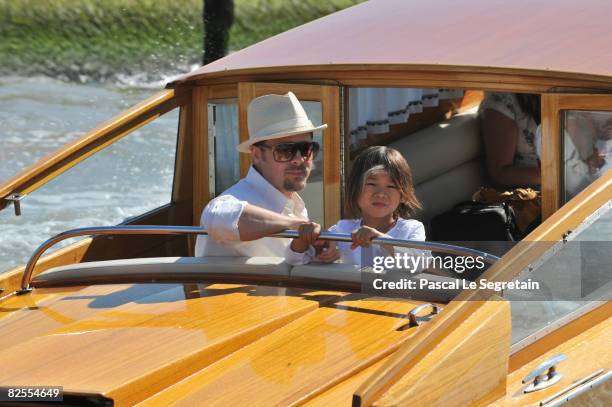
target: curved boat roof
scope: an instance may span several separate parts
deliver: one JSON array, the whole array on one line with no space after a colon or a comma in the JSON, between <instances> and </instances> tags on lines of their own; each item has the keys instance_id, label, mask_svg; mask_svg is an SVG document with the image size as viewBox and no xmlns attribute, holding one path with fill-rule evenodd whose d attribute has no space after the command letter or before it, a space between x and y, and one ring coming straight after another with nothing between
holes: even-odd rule
<instances>
[{"instance_id":1,"label":"curved boat roof","mask_svg":"<svg viewBox=\"0 0 612 407\"><path fill-rule=\"evenodd\" d=\"M247 70L283 67L287 70L296 72L307 67L326 65L416 65L420 66L502 68L607 76L612 76L612 53L609 45L612 40L612 3L608 0L557 0L553 2L534 2L530 0L438 0L434 1L372 0L321 18L285 32L222 58L177 79L173 84L186 81L243 73Z\"/></svg>"}]
</instances>

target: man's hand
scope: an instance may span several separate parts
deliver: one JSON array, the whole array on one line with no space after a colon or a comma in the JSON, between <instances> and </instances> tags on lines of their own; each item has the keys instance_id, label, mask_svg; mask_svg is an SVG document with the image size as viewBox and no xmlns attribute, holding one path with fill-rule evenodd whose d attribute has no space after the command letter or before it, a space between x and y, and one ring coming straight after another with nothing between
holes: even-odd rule
<instances>
[{"instance_id":1,"label":"man's hand","mask_svg":"<svg viewBox=\"0 0 612 407\"><path fill-rule=\"evenodd\" d=\"M297 229L299 236L298 238L292 240L291 245L291 249L295 252L303 253L308 249L310 245L314 245L315 242L318 238L321 232L321 226L314 222L305 222L300 225Z\"/></svg>"},{"instance_id":2,"label":"man's hand","mask_svg":"<svg viewBox=\"0 0 612 407\"><path fill-rule=\"evenodd\" d=\"M380 236L384 234L375 229L367 226L362 226L351 233L352 238L352 242L351 249L355 249L359 246L364 247L369 247L373 239Z\"/></svg>"}]
</instances>

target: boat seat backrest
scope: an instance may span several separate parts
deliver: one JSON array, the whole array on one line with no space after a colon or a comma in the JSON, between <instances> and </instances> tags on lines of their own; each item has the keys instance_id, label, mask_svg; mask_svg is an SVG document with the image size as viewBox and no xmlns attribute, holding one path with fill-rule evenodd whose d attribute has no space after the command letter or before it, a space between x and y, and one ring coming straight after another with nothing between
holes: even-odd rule
<instances>
[{"instance_id":1,"label":"boat seat backrest","mask_svg":"<svg viewBox=\"0 0 612 407\"><path fill-rule=\"evenodd\" d=\"M112 280L112 276L136 276L173 274L184 276L191 274L210 273L241 274L254 274L274 276L289 276L291 266L284 262L284 258L273 257L159 257L157 258L142 258L87 262L53 268L35 277L33 281L42 280L49 282L61 280L82 278Z\"/></svg>"},{"instance_id":2,"label":"boat seat backrest","mask_svg":"<svg viewBox=\"0 0 612 407\"><path fill-rule=\"evenodd\" d=\"M414 182L417 196L423 205L423 210L418 213L416 217L428 225L433 217L450 209L457 203L471 199L472 194L485 183L485 171L479 121L477 113L472 112L458 115L426 128L394 142L388 145L402 153L409 163L413 171Z\"/></svg>"},{"instance_id":3,"label":"boat seat backrest","mask_svg":"<svg viewBox=\"0 0 612 407\"><path fill-rule=\"evenodd\" d=\"M352 283L361 283L363 275L361 267L357 265L336 263L328 264L314 263L292 267L279 257L158 257L86 262L52 268L34 277L32 282L35 287L37 282L48 286L65 284L69 281L73 284L89 284L93 281L109 283L144 282L151 281L164 282L197 281L198 277L207 273L222 274L253 274L286 278L298 280L322 280ZM446 302L453 298L459 291L443 290L439 294L428 292L425 299ZM454 279L424 273L406 276L417 280L424 279L436 281L449 281Z\"/></svg>"}]
</instances>

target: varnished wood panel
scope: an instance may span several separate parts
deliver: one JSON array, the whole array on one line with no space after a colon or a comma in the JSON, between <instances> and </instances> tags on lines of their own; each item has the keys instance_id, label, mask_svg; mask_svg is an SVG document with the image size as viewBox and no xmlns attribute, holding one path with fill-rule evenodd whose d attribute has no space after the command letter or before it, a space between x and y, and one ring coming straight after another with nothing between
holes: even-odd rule
<instances>
[{"instance_id":1,"label":"varnished wood panel","mask_svg":"<svg viewBox=\"0 0 612 407\"><path fill-rule=\"evenodd\" d=\"M386 65L365 64L358 66L311 66L289 67L259 68L208 75L204 78L192 78L199 85L204 85L256 81L313 81L320 83L327 81L335 81L340 85L370 87L425 87L460 88L489 91L525 92L530 93L545 93L553 88L580 89L600 89L608 92L612 90L612 83L609 77L584 75L580 74L479 67L406 65Z\"/></svg>"},{"instance_id":2,"label":"varnished wood panel","mask_svg":"<svg viewBox=\"0 0 612 407\"><path fill-rule=\"evenodd\" d=\"M7 306L21 308L13 312L12 318L0 318L0 328L28 331L13 338L4 338L5 345L0 351L0 361L11 368L0 370L0 382L13 384L40 383L62 385L65 391L101 393L113 399L118 406L134 404L182 379L225 356L263 337L323 305L340 297L343 293L327 292L309 293L303 290L285 290L280 288L225 285L214 285L186 293L181 285L128 285L124 286L94 286L76 290L62 289L56 295L37 297L30 297L32 304L18 304L19 298L13 299Z\"/></svg>"},{"instance_id":3,"label":"varnished wood panel","mask_svg":"<svg viewBox=\"0 0 612 407\"><path fill-rule=\"evenodd\" d=\"M541 96L542 128L542 146L541 169L542 213L542 220L544 221L549 217L560 207L561 195L561 165L562 156L561 149L562 139L560 129L560 121L558 113L558 95L545 94Z\"/></svg>"},{"instance_id":4,"label":"varnished wood panel","mask_svg":"<svg viewBox=\"0 0 612 407\"><path fill-rule=\"evenodd\" d=\"M342 164L340 160L341 155L340 130L340 112L339 108L340 100L339 89L335 87L326 86L321 88L321 105L323 113L323 122L329 126L323 130L323 142L324 154L323 161L324 213L325 227L328 228L337 223L341 215L341 183L340 176Z\"/></svg>"},{"instance_id":5,"label":"varnished wood panel","mask_svg":"<svg viewBox=\"0 0 612 407\"><path fill-rule=\"evenodd\" d=\"M612 111L612 95L582 94L558 94L557 97L557 102L559 110L574 109L581 110Z\"/></svg>"},{"instance_id":6,"label":"varnished wood panel","mask_svg":"<svg viewBox=\"0 0 612 407\"><path fill-rule=\"evenodd\" d=\"M415 335L413 339L404 345L373 375L355 392L354 405L404 405L418 403L426 405L449 405L451 401L457 405L462 405L479 400L493 400L503 394L505 383L511 331L509 302L492 300L492 301L470 303L472 310L464 320L442 336L432 337L431 333L436 330L433 324ZM441 314L435 318L437 329L442 325ZM436 381L437 385L432 387L432 381ZM461 386L456 385L458 381L462 382Z\"/></svg>"},{"instance_id":7,"label":"varnished wood panel","mask_svg":"<svg viewBox=\"0 0 612 407\"><path fill-rule=\"evenodd\" d=\"M542 98L542 211L543 219L547 218L562 205L562 173L564 164L562 147L563 131L561 127L561 117L564 110L612 111L612 95L582 94L544 94Z\"/></svg>"},{"instance_id":8,"label":"varnished wood panel","mask_svg":"<svg viewBox=\"0 0 612 407\"><path fill-rule=\"evenodd\" d=\"M303 405L310 407L318 406L322 407L337 406L350 406L352 403L354 393L361 384L387 361L389 357L386 357L373 365L352 376L333 387L311 399L306 401ZM301 403L295 403L292 405L302 405Z\"/></svg>"},{"instance_id":9,"label":"varnished wood panel","mask_svg":"<svg viewBox=\"0 0 612 407\"><path fill-rule=\"evenodd\" d=\"M189 201L193 201L193 139L192 135L193 117L193 112L192 105L190 104L181 108L179 119L179 124L176 157L176 164L174 174L172 197L172 202Z\"/></svg>"},{"instance_id":10,"label":"varnished wood panel","mask_svg":"<svg viewBox=\"0 0 612 407\"><path fill-rule=\"evenodd\" d=\"M193 225L199 225L202 211L210 197L209 184L209 161L208 150L209 146L208 125L208 87L198 87L193 89L192 105L193 111L192 124L193 162Z\"/></svg>"},{"instance_id":11,"label":"varnished wood panel","mask_svg":"<svg viewBox=\"0 0 612 407\"><path fill-rule=\"evenodd\" d=\"M422 329L418 330L411 340L398 349L383 366L379 369L362 384L355 394L361 405L369 405L378 398L399 378L408 371L410 363L420 360L448 335L460 326L464 318L476 311L478 303L474 301L453 301L447 305L442 313L436 317ZM472 300L477 296L477 292L470 293Z\"/></svg>"},{"instance_id":12,"label":"varnished wood panel","mask_svg":"<svg viewBox=\"0 0 612 407\"><path fill-rule=\"evenodd\" d=\"M209 99L212 100L223 99L238 98L238 87L236 83L232 84L228 84L213 86L209 86Z\"/></svg>"},{"instance_id":13,"label":"varnished wood panel","mask_svg":"<svg viewBox=\"0 0 612 407\"><path fill-rule=\"evenodd\" d=\"M418 403L429 406L477 405L494 400L504 394L506 381L509 346L511 334L510 321L510 307L508 302L494 300L483 303L479 309L467 318L461 326L439 343L434 350L421 360L411 364L410 370L401 378L379 399L373 402L377 405L414 405Z\"/></svg>"},{"instance_id":14,"label":"varnished wood panel","mask_svg":"<svg viewBox=\"0 0 612 407\"><path fill-rule=\"evenodd\" d=\"M172 403L188 406L197 405L236 405L247 401L252 405L286 405L301 403L326 390L333 384L337 384L370 366L396 348L397 342L410 337L418 329L413 328L402 331L395 330L406 323L405 312L417 304L411 302L370 299L359 300L357 296L354 300L343 299L334 304L329 304L300 318L219 362L204 369L178 384L158 394L141 405L149 406Z\"/></svg>"},{"instance_id":15,"label":"varnished wood panel","mask_svg":"<svg viewBox=\"0 0 612 407\"><path fill-rule=\"evenodd\" d=\"M248 127L248 105L256 96L255 87L255 83L239 83L238 86L239 98L238 102L239 124L239 143L241 143L248 140L249 136ZM240 164L240 172L242 178L246 176L251 165L250 154L241 153L239 154Z\"/></svg>"},{"instance_id":16,"label":"varnished wood panel","mask_svg":"<svg viewBox=\"0 0 612 407\"><path fill-rule=\"evenodd\" d=\"M0 186L0 197L4 197L11 193L27 194L43 185L87 158L138 128L152 121L161 115L185 103L184 93L180 91L166 90L137 105L124 113L92 130L76 141L65 146L34 164ZM0 208L6 207L6 202L2 200L0 204Z\"/></svg>"}]
</instances>

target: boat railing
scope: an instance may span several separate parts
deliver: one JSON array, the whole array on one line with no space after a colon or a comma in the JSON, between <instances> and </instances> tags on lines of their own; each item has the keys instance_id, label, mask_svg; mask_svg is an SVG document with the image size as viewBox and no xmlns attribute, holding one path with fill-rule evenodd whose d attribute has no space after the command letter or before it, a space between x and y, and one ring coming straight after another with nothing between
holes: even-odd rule
<instances>
[{"instance_id":1,"label":"boat railing","mask_svg":"<svg viewBox=\"0 0 612 407\"><path fill-rule=\"evenodd\" d=\"M207 231L201 227L191 226L130 225L118 225L116 226L108 226L79 228L65 231L45 241L34 251L27 264L22 278L20 294L31 291L30 284L33 272L38 261L45 251L58 243L67 239L82 236L119 235L208 235ZM464 255L482 258L485 263L492 264L499 260L497 256L478 250L444 243L395 239L383 237L379 237L372 240L373 244L389 245L406 248L425 250L454 255ZM352 242L351 235L326 232L322 232L319 239L340 242ZM286 230L269 237L284 238L298 238L298 232L294 230Z\"/></svg>"}]
</instances>

